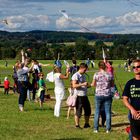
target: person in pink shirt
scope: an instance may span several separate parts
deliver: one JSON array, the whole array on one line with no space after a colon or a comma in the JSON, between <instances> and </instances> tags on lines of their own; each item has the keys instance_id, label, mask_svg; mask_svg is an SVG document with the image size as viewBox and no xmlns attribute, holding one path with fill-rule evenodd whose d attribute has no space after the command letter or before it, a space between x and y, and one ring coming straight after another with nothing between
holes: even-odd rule
<instances>
[{"instance_id":1,"label":"person in pink shirt","mask_svg":"<svg viewBox=\"0 0 140 140\"><path fill-rule=\"evenodd\" d=\"M8 94L7 95L9 94L10 83L7 77L5 77L4 82L4 94Z\"/></svg>"},{"instance_id":2,"label":"person in pink shirt","mask_svg":"<svg viewBox=\"0 0 140 140\"><path fill-rule=\"evenodd\" d=\"M112 61L104 60L104 62L106 66L106 71L112 75L114 78L114 69L112 65L113 62Z\"/></svg>"}]
</instances>

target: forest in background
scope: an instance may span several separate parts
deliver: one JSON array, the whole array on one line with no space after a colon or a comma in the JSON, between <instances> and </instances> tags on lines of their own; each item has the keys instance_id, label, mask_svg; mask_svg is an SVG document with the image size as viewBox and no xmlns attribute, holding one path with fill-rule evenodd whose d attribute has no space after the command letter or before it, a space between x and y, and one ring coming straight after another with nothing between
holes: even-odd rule
<instances>
[{"instance_id":1,"label":"forest in background","mask_svg":"<svg viewBox=\"0 0 140 140\"><path fill-rule=\"evenodd\" d=\"M87 33L75 32L53 31L39 31L35 30L37 31L21 32L12 32L0 31L0 59L19 59L20 57L20 50L22 49L33 59L39 59L48 60L57 59L58 53L60 54L60 59L71 59L75 58L76 59L83 60L88 58L93 59L102 59L102 49L103 47L107 55L108 59L112 59L117 60L121 59L134 58L139 57L140 51L140 34L107 34Z\"/></svg>"}]
</instances>

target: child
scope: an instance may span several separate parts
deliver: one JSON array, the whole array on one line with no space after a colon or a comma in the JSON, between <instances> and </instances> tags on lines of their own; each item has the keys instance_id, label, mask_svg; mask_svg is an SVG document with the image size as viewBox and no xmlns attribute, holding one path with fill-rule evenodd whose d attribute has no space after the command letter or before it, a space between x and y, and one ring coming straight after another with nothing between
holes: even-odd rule
<instances>
[{"instance_id":1,"label":"child","mask_svg":"<svg viewBox=\"0 0 140 140\"><path fill-rule=\"evenodd\" d=\"M67 103L69 107L68 108L67 115L67 119L69 119L70 115L71 108L72 109L74 109L74 116L76 112L75 102L76 104L76 97L78 97L74 94L74 90L71 86L69 89L68 87L68 90L70 94L67 100Z\"/></svg>"},{"instance_id":2,"label":"child","mask_svg":"<svg viewBox=\"0 0 140 140\"><path fill-rule=\"evenodd\" d=\"M44 74L41 72L39 75L39 79L38 86L39 84L38 96L40 99L40 106L42 109L44 100L45 92L45 88L46 88L44 79L43 78Z\"/></svg>"},{"instance_id":3,"label":"child","mask_svg":"<svg viewBox=\"0 0 140 140\"><path fill-rule=\"evenodd\" d=\"M10 83L7 77L5 77L4 82L4 94L7 94L8 96L9 91L9 87Z\"/></svg>"}]
</instances>

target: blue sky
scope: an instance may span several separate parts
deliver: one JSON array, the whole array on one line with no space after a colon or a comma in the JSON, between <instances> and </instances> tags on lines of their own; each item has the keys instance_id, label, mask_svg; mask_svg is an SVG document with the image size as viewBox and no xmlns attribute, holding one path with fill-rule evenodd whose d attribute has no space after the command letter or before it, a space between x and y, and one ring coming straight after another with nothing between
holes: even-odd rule
<instances>
[{"instance_id":1,"label":"blue sky","mask_svg":"<svg viewBox=\"0 0 140 140\"><path fill-rule=\"evenodd\" d=\"M111 33L136 33L140 34L140 0L0 0L0 30L13 31L11 32L17 31L24 32L22 31L39 30L43 30L64 31L75 31L86 32ZM67 20L58 10L65 10L69 17ZM3 19L7 19L8 25L4 24L2 21ZM88 28L90 30L87 30L81 26Z\"/></svg>"}]
</instances>

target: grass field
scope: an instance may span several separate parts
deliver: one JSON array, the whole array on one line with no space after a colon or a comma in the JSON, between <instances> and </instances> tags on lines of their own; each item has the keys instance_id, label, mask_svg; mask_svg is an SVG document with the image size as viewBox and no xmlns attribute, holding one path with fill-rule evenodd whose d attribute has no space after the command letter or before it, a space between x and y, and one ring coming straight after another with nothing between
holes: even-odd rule
<instances>
[{"instance_id":1,"label":"grass field","mask_svg":"<svg viewBox=\"0 0 140 140\"><path fill-rule=\"evenodd\" d=\"M37 103L26 101L25 106L25 112L18 112L18 94L13 94L11 90L9 95L4 95L2 87L0 90L0 113L1 111L0 118L0 140L58 140L95 140L93 139L100 140L127 140L128 136L124 129L129 125L127 117L128 110L124 106L121 99L117 100L113 100L112 109L114 113L112 116L112 130L110 134L105 134L105 129L100 127L99 133L94 135L93 130L94 106L94 88L88 90L88 95L91 105L92 110L92 114L90 118L90 122L91 128L85 129L75 129L74 124L73 111L70 118L66 120L67 107L64 99L62 106L60 119L53 116L53 111L55 100L49 100L45 102L43 110L39 109L39 104ZM116 81L117 86L121 95L125 84L127 80L129 80L134 75L130 72L124 72L123 68L118 69L118 64L123 64L123 61L113 61L113 65L115 69ZM12 67L16 60L8 60L8 66L6 69L2 60L0 62L0 78L3 83L4 76L8 76L10 80L12 86L13 82L11 77L12 73ZM48 89L48 93L52 96L54 96L53 90L54 86L53 83L46 82ZM92 77L95 71L97 71L97 63L95 69L89 69L88 74L89 75L88 80L90 82L92 81ZM45 74L53 69L51 67L42 67ZM80 124L82 128L84 124L84 117L82 116ZM69 80L65 81L66 88L69 87ZM47 61L43 60L39 62L46 63L52 63L52 61ZM68 96L68 92L66 92L66 96Z\"/></svg>"}]
</instances>

